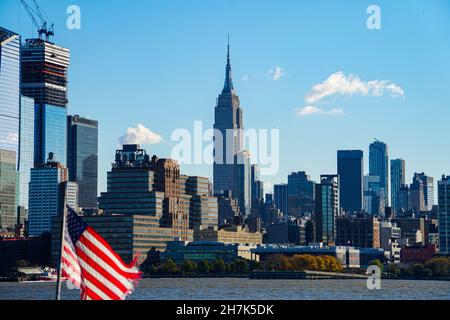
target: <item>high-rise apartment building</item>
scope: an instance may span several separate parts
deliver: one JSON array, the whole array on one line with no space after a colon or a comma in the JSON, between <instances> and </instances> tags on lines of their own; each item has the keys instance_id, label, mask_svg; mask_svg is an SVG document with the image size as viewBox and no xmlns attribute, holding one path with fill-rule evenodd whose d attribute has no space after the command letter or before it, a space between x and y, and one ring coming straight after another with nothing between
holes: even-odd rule
<instances>
[{"instance_id":1,"label":"high-rise apartment building","mask_svg":"<svg viewBox=\"0 0 450 320\"><path fill-rule=\"evenodd\" d=\"M223 193L227 190L234 190L235 182L234 172L235 156L243 151L243 119L242 110L240 107L240 102L233 84L230 57L230 47L228 43L228 49L226 70L224 87L217 100L217 104L215 108L214 135L214 156L213 173L214 193L217 194Z\"/></svg>"},{"instance_id":2,"label":"high-rise apartment building","mask_svg":"<svg viewBox=\"0 0 450 320\"><path fill-rule=\"evenodd\" d=\"M419 174L415 173L412 182L410 186L410 209L416 212L426 211L425 201L424 186L422 179L422 178Z\"/></svg>"},{"instance_id":3,"label":"high-rise apartment building","mask_svg":"<svg viewBox=\"0 0 450 320\"><path fill-rule=\"evenodd\" d=\"M339 181L339 177L336 175L322 175L320 179L320 183L316 184L315 199L316 208L315 209L315 221L316 241L321 242L327 245L332 245L335 243L336 229L336 219L340 216Z\"/></svg>"},{"instance_id":4,"label":"high-rise apartment building","mask_svg":"<svg viewBox=\"0 0 450 320\"><path fill-rule=\"evenodd\" d=\"M398 198L401 187L405 185L406 182L405 160L401 159L394 159L390 161L391 165L390 173L391 185L391 206L395 216L400 209L398 202Z\"/></svg>"},{"instance_id":5,"label":"high-rise apartment building","mask_svg":"<svg viewBox=\"0 0 450 320\"><path fill-rule=\"evenodd\" d=\"M67 119L67 111L66 107L68 102L67 87L67 75L70 59L70 54L68 49L56 45L47 41L40 39L28 39L25 44L21 46L21 91L24 96L34 98L35 106L35 164L45 163L47 155L51 152L54 153L55 160L65 165L66 161L67 127L66 123Z\"/></svg>"},{"instance_id":6,"label":"high-rise apartment building","mask_svg":"<svg viewBox=\"0 0 450 320\"><path fill-rule=\"evenodd\" d=\"M422 172L423 173L415 173L414 176L414 180L412 181L419 181L422 186L423 190L424 207L424 211L432 211L432 209L435 203L434 200L434 178L426 175L426 174Z\"/></svg>"},{"instance_id":7,"label":"high-rise apartment building","mask_svg":"<svg viewBox=\"0 0 450 320\"><path fill-rule=\"evenodd\" d=\"M360 212L363 208L363 175L364 171L363 158L363 151L359 150L339 150L337 153L337 168L339 178L340 204L343 210L347 212Z\"/></svg>"},{"instance_id":8,"label":"high-rise apartment building","mask_svg":"<svg viewBox=\"0 0 450 320\"><path fill-rule=\"evenodd\" d=\"M450 255L450 176L445 176L443 175L441 180L438 183L438 195L439 217L439 234L440 250L440 254L445 255Z\"/></svg>"},{"instance_id":9,"label":"high-rise apartment building","mask_svg":"<svg viewBox=\"0 0 450 320\"><path fill-rule=\"evenodd\" d=\"M67 117L67 166L69 170L69 180L77 182L79 190L78 195L79 206L83 208L97 208L97 202L98 156L98 121L92 120L75 115Z\"/></svg>"},{"instance_id":10,"label":"high-rise apartment building","mask_svg":"<svg viewBox=\"0 0 450 320\"><path fill-rule=\"evenodd\" d=\"M383 142L376 140L369 147L369 174L372 176L380 176L380 202L385 206L389 206L389 157L388 146ZM384 207L382 211L384 215Z\"/></svg>"}]
</instances>

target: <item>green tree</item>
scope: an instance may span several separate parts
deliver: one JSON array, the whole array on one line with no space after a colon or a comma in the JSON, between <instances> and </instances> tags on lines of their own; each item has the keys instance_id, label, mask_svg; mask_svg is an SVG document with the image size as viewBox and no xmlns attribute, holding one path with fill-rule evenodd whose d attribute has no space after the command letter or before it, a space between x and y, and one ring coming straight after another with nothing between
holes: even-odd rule
<instances>
[{"instance_id":1,"label":"green tree","mask_svg":"<svg viewBox=\"0 0 450 320\"><path fill-rule=\"evenodd\" d=\"M396 278L397 277L401 274L401 269L395 264L389 264L387 268L387 273L391 274L392 276Z\"/></svg>"},{"instance_id":2,"label":"green tree","mask_svg":"<svg viewBox=\"0 0 450 320\"><path fill-rule=\"evenodd\" d=\"M423 264L417 263L415 264L414 264L412 268L413 268L413 272L414 276L423 276L424 272L424 268L425 269Z\"/></svg>"},{"instance_id":3,"label":"green tree","mask_svg":"<svg viewBox=\"0 0 450 320\"><path fill-rule=\"evenodd\" d=\"M197 270L201 273L206 274L204 273L209 273L211 269L211 267L208 261L206 260L202 260L198 263L197 268Z\"/></svg>"},{"instance_id":4,"label":"green tree","mask_svg":"<svg viewBox=\"0 0 450 320\"><path fill-rule=\"evenodd\" d=\"M165 261L161 268L161 271L164 273L171 274L175 274L179 272L178 266L176 264L173 260L169 258L167 261Z\"/></svg>"},{"instance_id":5,"label":"green tree","mask_svg":"<svg viewBox=\"0 0 450 320\"><path fill-rule=\"evenodd\" d=\"M431 270L434 276L438 277L442 277L445 278L450 276L450 258L440 257L436 258L433 258L425 262L425 267Z\"/></svg>"},{"instance_id":6,"label":"green tree","mask_svg":"<svg viewBox=\"0 0 450 320\"><path fill-rule=\"evenodd\" d=\"M382 262L378 259L375 259L369 262L369 266L374 265L379 267L382 272L383 270L383 266Z\"/></svg>"},{"instance_id":7,"label":"green tree","mask_svg":"<svg viewBox=\"0 0 450 320\"><path fill-rule=\"evenodd\" d=\"M423 273L423 277L427 278L431 278L433 277L433 273L431 269L427 268L424 268L422 275Z\"/></svg>"},{"instance_id":8,"label":"green tree","mask_svg":"<svg viewBox=\"0 0 450 320\"><path fill-rule=\"evenodd\" d=\"M241 273L248 273L249 271L249 266L246 260L242 259L236 259L235 262L236 268L236 272Z\"/></svg>"},{"instance_id":9,"label":"green tree","mask_svg":"<svg viewBox=\"0 0 450 320\"><path fill-rule=\"evenodd\" d=\"M224 261L221 259L219 259L214 262L213 267L214 272L219 273L224 273L226 271L226 267Z\"/></svg>"},{"instance_id":10,"label":"green tree","mask_svg":"<svg viewBox=\"0 0 450 320\"><path fill-rule=\"evenodd\" d=\"M190 260L185 260L182 265L181 267L181 271L186 274L190 274L196 271L196 265Z\"/></svg>"}]
</instances>

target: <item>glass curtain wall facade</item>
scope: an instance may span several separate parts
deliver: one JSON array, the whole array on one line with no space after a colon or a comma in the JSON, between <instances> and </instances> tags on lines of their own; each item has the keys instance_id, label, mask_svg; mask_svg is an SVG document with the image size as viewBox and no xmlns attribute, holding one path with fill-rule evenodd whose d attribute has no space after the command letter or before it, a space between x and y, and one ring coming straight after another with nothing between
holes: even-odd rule
<instances>
[{"instance_id":1,"label":"glass curtain wall facade","mask_svg":"<svg viewBox=\"0 0 450 320\"><path fill-rule=\"evenodd\" d=\"M17 182L16 159L16 153L13 151L0 149L0 230L12 230L16 224L17 201L16 203L17 195Z\"/></svg>"},{"instance_id":2,"label":"glass curtain wall facade","mask_svg":"<svg viewBox=\"0 0 450 320\"><path fill-rule=\"evenodd\" d=\"M13 151L17 157L19 149L19 136L20 88L20 36L6 29L0 28L0 149ZM16 159L17 166L17 158Z\"/></svg>"},{"instance_id":3,"label":"glass curtain wall facade","mask_svg":"<svg viewBox=\"0 0 450 320\"><path fill-rule=\"evenodd\" d=\"M83 118L76 115L67 117L67 161L69 172L69 179L78 183L78 203L81 208L97 208L98 164L98 121Z\"/></svg>"},{"instance_id":4,"label":"glass curtain wall facade","mask_svg":"<svg viewBox=\"0 0 450 320\"><path fill-rule=\"evenodd\" d=\"M28 210L29 183L30 181L30 171L34 166L34 99L25 96L21 96L20 101L20 124L19 147L19 200L19 206L23 207L26 210Z\"/></svg>"},{"instance_id":5,"label":"glass curtain wall facade","mask_svg":"<svg viewBox=\"0 0 450 320\"><path fill-rule=\"evenodd\" d=\"M340 188L340 206L347 212L361 212L363 209L363 174L364 170L363 161L363 151L359 150L339 150L337 154L337 163Z\"/></svg>"},{"instance_id":6,"label":"glass curtain wall facade","mask_svg":"<svg viewBox=\"0 0 450 320\"><path fill-rule=\"evenodd\" d=\"M394 214L397 214L400 209L399 202L399 193L402 187L406 184L405 167L405 160L401 159L395 159L391 161L391 189L391 204Z\"/></svg>"}]
</instances>

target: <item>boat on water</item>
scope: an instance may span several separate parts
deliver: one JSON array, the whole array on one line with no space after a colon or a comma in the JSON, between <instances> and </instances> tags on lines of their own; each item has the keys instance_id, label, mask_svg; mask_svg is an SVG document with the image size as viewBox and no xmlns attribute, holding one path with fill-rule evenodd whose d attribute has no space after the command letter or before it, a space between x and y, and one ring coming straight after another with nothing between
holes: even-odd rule
<instances>
[{"instance_id":1,"label":"boat on water","mask_svg":"<svg viewBox=\"0 0 450 320\"><path fill-rule=\"evenodd\" d=\"M39 280L41 281L56 282L57 280L57 274L56 270L52 269L54 270L44 270L44 271L40 277Z\"/></svg>"}]
</instances>

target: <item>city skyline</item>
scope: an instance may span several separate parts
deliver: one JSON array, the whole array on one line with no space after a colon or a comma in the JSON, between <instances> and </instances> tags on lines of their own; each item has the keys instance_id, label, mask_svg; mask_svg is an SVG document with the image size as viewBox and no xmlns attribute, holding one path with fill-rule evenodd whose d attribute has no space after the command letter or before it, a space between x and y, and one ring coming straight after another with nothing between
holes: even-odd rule
<instances>
[{"instance_id":1,"label":"city skyline","mask_svg":"<svg viewBox=\"0 0 450 320\"><path fill-rule=\"evenodd\" d=\"M65 29L65 3L58 4L42 1L42 6L55 20L57 28L55 43L70 48L73 61L69 69L69 99L68 114L77 114L99 121L99 192L106 190L106 172L110 169L111 155L128 129L140 123L162 137L157 144L140 143L151 153L169 157L174 143L170 141L171 132L179 127L192 130L194 121L200 120L212 128L214 106L217 92L222 86L227 33L231 33L234 79L246 117L246 128L280 128L280 170L276 176L261 176L262 181L272 184L285 182L289 173L304 170L318 183L320 174L336 173L336 150L361 149L365 152L364 165L368 169L368 147L375 137L383 141L390 147L390 159L406 159L406 182L410 182L415 171L437 178L450 171L438 143L429 140L430 136L439 136L446 124L445 119L449 113L442 101L448 101L450 97L443 84L449 76L450 64L438 56L450 52L450 45L438 40L446 37L449 23L445 18L449 3L417 1L408 6L380 1L383 17L383 29L372 32L365 27L367 3L344 9L335 4L334 18L328 13L320 11L318 5L291 4L283 3L275 10L286 13L290 19L266 25L258 24L258 29L244 32L245 22L212 28L209 19L181 21L180 26L168 26L167 22L179 17L169 9L175 4L150 5L139 1L132 9L134 13L143 8L152 9L150 22L124 20L134 32L125 38L125 31L114 29L116 37L122 37L123 47L138 48L130 54L141 63L139 72L134 61L122 61L127 68L122 73L111 72L107 65L125 49L109 50L115 47L107 30L112 23L96 15L100 10L107 16L125 5L117 3L106 6L80 1L79 5L83 12L82 29L76 32ZM358 96L338 98L322 106L327 112L308 107L305 102L317 101L317 90L310 89L317 84L325 85L330 77L339 81L360 80L364 85L376 79L390 81L404 94L399 97ZM33 36L30 22L22 9L18 10L13 1L4 1L0 15L5 27L20 34L23 41ZM239 2L203 6L196 15L204 18L222 8L226 5L233 8L235 19L250 13L250 5ZM212 166L181 165L186 174L212 177ZM309 32L300 28L320 14L323 25L319 30ZM146 31L159 24L166 27L162 35ZM262 3L262 13L252 15L268 15L270 6ZM423 46L432 46L433 50L420 51L419 43ZM101 60L99 54L108 49L108 57ZM291 6L299 11L294 14L285 10ZM282 31L286 31L285 37L275 38ZM100 28L91 29L95 20ZM191 12L187 4L177 3ZM403 23L394 23L392 15ZM166 93L175 91L177 98ZM201 26L209 32L199 32ZM134 80L123 82L122 77ZM164 121L170 115L172 122ZM435 21L430 27L429 18ZM305 10L312 16L306 18ZM412 15L418 19L407 20ZM414 33L416 38L406 37ZM353 61L356 53L360 58Z\"/></svg>"}]
</instances>

